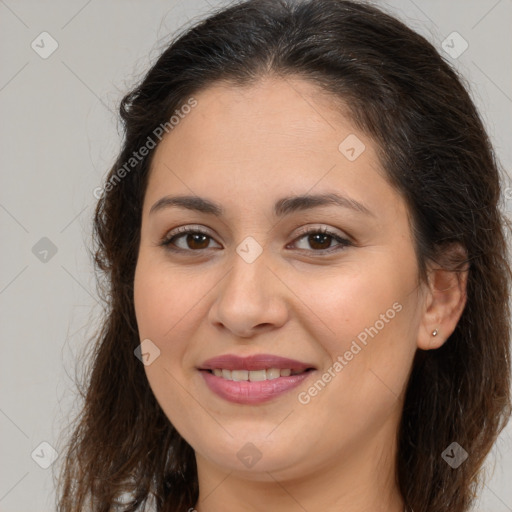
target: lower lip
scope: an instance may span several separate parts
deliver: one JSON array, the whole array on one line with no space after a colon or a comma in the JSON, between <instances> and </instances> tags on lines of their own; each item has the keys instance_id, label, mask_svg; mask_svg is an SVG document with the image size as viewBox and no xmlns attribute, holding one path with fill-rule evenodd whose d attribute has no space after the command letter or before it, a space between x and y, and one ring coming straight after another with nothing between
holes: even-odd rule
<instances>
[{"instance_id":1,"label":"lower lip","mask_svg":"<svg viewBox=\"0 0 512 512\"><path fill-rule=\"evenodd\" d=\"M233 381L218 377L206 370L202 370L201 373L211 391L212 391L222 398L234 403L245 404L260 404L271 400L295 388L311 375L314 371L310 370L297 375L285 377L279 377L275 379L262 381Z\"/></svg>"}]
</instances>

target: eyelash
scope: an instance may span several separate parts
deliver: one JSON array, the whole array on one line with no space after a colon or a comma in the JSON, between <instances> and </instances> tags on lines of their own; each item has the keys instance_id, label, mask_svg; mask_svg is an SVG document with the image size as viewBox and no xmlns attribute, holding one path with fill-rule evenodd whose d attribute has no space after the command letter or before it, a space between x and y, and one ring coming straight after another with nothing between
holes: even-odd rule
<instances>
[{"instance_id":1,"label":"eyelash","mask_svg":"<svg viewBox=\"0 0 512 512\"><path fill-rule=\"evenodd\" d=\"M174 252L198 252L208 250L208 248L196 250L190 249L184 249L172 246L173 241L189 234L201 234L213 239L207 232L199 227L194 228L186 227L181 227L173 231L162 240L160 244L162 246L167 250ZM354 245L351 241L342 237L326 228L308 228L300 233L299 236L293 241L295 242L307 236L314 234L318 234L327 235L331 237L340 244L337 246L326 249L316 250L312 249L311 252L323 254L335 252L345 249L345 248ZM309 251L306 249L298 249L304 251Z\"/></svg>"}]
</instances>

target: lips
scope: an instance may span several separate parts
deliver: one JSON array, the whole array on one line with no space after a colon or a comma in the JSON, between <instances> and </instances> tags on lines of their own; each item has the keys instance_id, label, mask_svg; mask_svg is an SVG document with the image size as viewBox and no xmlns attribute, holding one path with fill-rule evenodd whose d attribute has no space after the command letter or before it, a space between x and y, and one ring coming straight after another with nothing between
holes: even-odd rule
<instances>
[{"instance_id":1,"label":"lips","mask_svg":"<svg viewBox=\"0 0 512 512\"><path fill-rule=\"evenodd\" d=\"M230 402L239 404L256 405L269 401L293 389L310 377L316 368L312 365L292 359L266 354L261 354L245 357L228 354L216 357L203 362L198 369L203 377L204 381L209 389L218 396Z\"/></svg>"}]
</instances>

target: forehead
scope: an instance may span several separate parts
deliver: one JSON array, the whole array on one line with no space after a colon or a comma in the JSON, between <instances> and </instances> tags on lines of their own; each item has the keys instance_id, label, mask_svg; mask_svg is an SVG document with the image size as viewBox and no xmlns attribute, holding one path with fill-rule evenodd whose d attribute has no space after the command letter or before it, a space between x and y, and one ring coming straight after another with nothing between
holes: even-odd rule
<instances>
[{"instance_id":1,"label":"forehead","mask_svg":"<svg viewBox=\"0 0 512 512\"><path fill-rule=\"evenodd\" d=\"M261 156L261 149L251 142L254 137L271 141L282 142L282 149L286 149L286 142L303 141L316 146L333 149L331 141L325 139L325 135L338 133L342 134L344 130L353 130L347 117L341 111L342 102L334 98L316 85L298 78L284 78L268 77L242 87L223 82L217 83L196 95L197 107L172 131L178 138L185 137L192 143L202 146L212 142L228 141L233 151L253 149Z\"/></svg>"},{"instance_id":2,"label":"forehead","mask_svg":"<svg viewBox=\"0 0 512 512\"><path fill-rule=\"evenodd\" d=\"M160 142L154 155L147 193L153 199L158 199L157 195L177 191L190 194L226 196L234 203L257 197L262 201L287 194L291 191L305 193L314 188L316 193L334 189L353 196L356 201L363 192L367 197L366 204L374 199L396 201L396 195L386 182L372 141L363 133L357 130L340 108L341 103L312 83L296 78L269 78L248 86L240 87L225 83L218 83L193 96L198 103ZM347 154L346 149L355 150Z\"/></svg>"}]
</instances>

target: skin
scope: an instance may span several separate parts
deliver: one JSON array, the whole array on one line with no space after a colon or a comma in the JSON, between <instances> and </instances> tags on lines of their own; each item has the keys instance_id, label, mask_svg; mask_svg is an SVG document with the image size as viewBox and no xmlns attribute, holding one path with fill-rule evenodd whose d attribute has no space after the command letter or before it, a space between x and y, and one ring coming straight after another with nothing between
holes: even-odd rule
<instances>
[{"instance_id":1,"label":"skin","mask_svg":"<svg viewBox=\"0 0 512 512\"><path fill-rule=\"evenodd\" d=\"M195 506L197 512L232 511L374 511L403 512L404 504L395 481L396 434L403 406L403 398L416 349L437 349L454 330L465 303L465 281L446 271L431 271L428 283L419 284L417 264L405 201L386 181L372 141L335 108L333 101L314 85L299 78L268 77L246 88L219 83L194 96L199 104L162 140L155 152L143 208L140 248L135 277L135 307L141 340L150 339L161 353L145 370L151 387L169 420L195 450L201 496ZM224 400L210 391L197 368L208 358L226 353L242 355L269 353L309 363L317 369L302 385L262 405L239 405ZM273 212L274 201L287 195L337 192L365 204L373 216L334 205L318 207L277 218ZM305 405L297 399L350 348L352 342L398 302L401 307L350 361ZM173 206L150 214L151 206L165 195L197 195L218 202L226 211L222 218ZM198 242L186 235L173 241L184 251L175 254L160 244L177 226L203 227L211 238ZM298 230L305 227L327 228L355 243L343 248L333 237L316 243ZM248 235L255 239L264 252L249 264L235 250ZM352 133L366 146L360 156L351 162L337 148ZM252 467L246 467L236 455L250 441L262 456ZM337 247L341 250L321 254L325 247Z\"/></svg>"}]
</instances>

